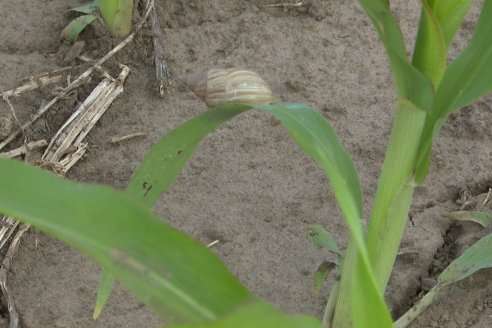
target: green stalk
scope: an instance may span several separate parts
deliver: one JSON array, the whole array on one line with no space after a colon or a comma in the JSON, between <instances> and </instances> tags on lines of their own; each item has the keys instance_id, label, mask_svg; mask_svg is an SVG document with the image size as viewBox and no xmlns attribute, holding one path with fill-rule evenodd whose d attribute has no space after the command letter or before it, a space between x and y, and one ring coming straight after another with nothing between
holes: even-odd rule
<instances>
[{"instance_id":1,"label":"green stalk","mask_svg":"<svg viewBox=\"0 0 492 328\"><path fill-rule=\"evenodd\" d=\"M446 286L441 284L438 284L434 287L416 304L401 317L394 323L394 328L405 328L429 306L433 302L435 298Z\"/></svg>"},{"instance_id":2,"label":"green stalk","mask_svg":"<svg viewBox=\"0 0 492 328\"><path fill-rule=\"evenodd\" d=\"M425 123L426 113L415 106L407 100L401 100L398 105L391 136L373 207L367 235L367 246L372 267L381 292L383 293L389 279L396 257L407 220L415 186L413 182L415 167L415 159L417 155L422 131Z\"/></svg>"},{"instance_id":3,"label":"green stalk","mask_svg":"<svg viewBox=\"0 0 492 328\"><path fill-rule=\"evenodd\" d=\"M323 327L328 328L343 328L352 326L351 305L351 291L353 274L352 273L355 267L355 262L357 258L357 246L354 238L351 238L344 256L341 273L341 279L337 288L338 297L336 301L336 306L332 320L332 322L323 321ZM328 303L324 317L327 317ZM330 302L331 294L330 295L328 302ZM328 309L332 311L334 310Z\"/></svg>"},{"instance_id":4,"label":"green stalk","mask_svg":"<svg viewBox=\"0 0 492 328\"><path fill-rule=\"evenodd\" d=\"M390 275L395 260L406 223L409 209L413 195L414 186L413 181L414 167L422 130L425 122L426 113L407 100L400 100L398 106L393 124L392 132L375 199L370 223L366 239L369 256L374 274L381 293L383 293ZM354 267L357 255L356 243L351 239L345 255L339 294L332 326L334 328L346 328L352 326L351 303L351 271Z\"/></svg>"},{"instance_id":5,"label":"green stalk","mask_svg":"<svg viewBox=\"0 0 492 328\"><path fill-rule=\"evenodd\" d=\"M98 4L101 15L108 29L113 36L118 37L124 37L128 35L131 30L131 25L133 10L133 0L99 0Z\"/></svg>"},{"instance_id":6,"label":"green stalk","mask_svg":"<svg viewBox=\"0 0 492 328\"><path fill-rule=\"evenodd\" d=\"M330 328L333 320L336 303L338 298L340 282L339 280L338 280L334 282L325 308L325 309L322 322L323 327Z\"/></svg>"}]
</instances>

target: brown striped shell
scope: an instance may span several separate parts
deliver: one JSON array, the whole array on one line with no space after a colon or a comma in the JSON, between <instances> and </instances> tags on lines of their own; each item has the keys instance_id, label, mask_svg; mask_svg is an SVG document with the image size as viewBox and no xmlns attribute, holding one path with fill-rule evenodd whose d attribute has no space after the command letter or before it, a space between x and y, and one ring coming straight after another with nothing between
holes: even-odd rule
<instances>
[{"instance_id":1,"label":"brown striped shell","mask_svg":"<svg viewBox=\"0 0 492 328\"><path fill-rule=\"evenodd\" d=\"M255 104L268 104L276 102L268 83L256 73L242 69L233 68L229 69L212 69L191 74L186 77L184 81L187 86L209 107L213 107L230 102L241 102Z\"/></svg>"}]
</instances>

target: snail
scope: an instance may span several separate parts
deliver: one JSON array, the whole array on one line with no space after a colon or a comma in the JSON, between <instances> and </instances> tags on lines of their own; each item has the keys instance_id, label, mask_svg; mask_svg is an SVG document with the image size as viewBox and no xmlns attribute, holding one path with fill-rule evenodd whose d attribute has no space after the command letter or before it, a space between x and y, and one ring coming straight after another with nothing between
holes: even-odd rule
<instances>
[{"instance_id":1,"label":"snail","mask_svg":"<svg viewBox=\"0 0 492 328\"><path fill-rule=\"evenodd\" d=\"M225 103L234 102L241 102L253 104L269 104L277 101L273 96L271 89L266 81L257 74L251 71L235 68L229 69L213 69L196 72L185 77L184 82L208 107L214 107Z\"/></svg>"}]
</instances>

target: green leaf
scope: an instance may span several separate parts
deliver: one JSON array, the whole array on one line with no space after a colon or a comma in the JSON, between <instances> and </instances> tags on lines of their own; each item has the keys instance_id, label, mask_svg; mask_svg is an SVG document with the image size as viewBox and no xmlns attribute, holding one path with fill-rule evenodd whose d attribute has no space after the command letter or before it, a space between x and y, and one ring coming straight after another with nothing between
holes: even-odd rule
<instances>
[{"instance_id":1,"label":"green leaf","mask_svg":"<svg viewBox=\"0 0 492 328\"><path fill-rule=\"evenodd\" d=\"M351 231L359 246L364 247L364 239L361 221L363 217L361 188L354 164L348 154L340 143L332 127L321 115L310 108L299 104L276 104L274 105L261 105L256 107L258 110L269 113L282 122L294 140L307 155L323 167L329 179L333 191Z\"/></svg>"},{"instance_id":2,"label":"green leaf","mask_svg":"<svg viewBox=\"0 0 492 328\"><path fill-rule=\"evenodd\" d=\"M126 194L132 198L139 201L148 208L151 208L161 196L168 189L201 141L208 134L212 132L221 124L248 109L247 107L236 111L227 109L208 111L184 123L166 135L157 142L146 155L134 172L126 190ZM108 272L103 271L99 288L96 300L96 305L102 310L108 299L114 280Z\"/></svg>"},{"instance_id":3,"label":"green leaf","mask_svg":"<svg viewBox=\"0 0 492 328\"><path fill-rule=\"evenodd\" d=\"M326 229L319 225L309 225L309 238L313 244L319 247L324 248L335 253L340 254L338 247L334 238Z\"/></svg>"},{"instance_id":4,"label":"green leaf","mask_svg":"<svg viewBox=\"0 0 492 328\"><path fill-rule=\"evenodd\" d=\"M389 6L389 1L379 0L358 0L370 18L378 33L386 49L395 79L399 99L407 99L421 109L426 111L430 111L432 100L433 102L433 89L430 81L416 68L409 62L403 40L400 28L397 21L391 12Z\"/></svg>"},{"instance_id":5,"label":"green leaf","mask_svg":"<svg viewBox=\"0 0 492 328\"><path fill-rule=\"evenodd\" d=\"M455 211L457 212L453 212L445 214L444 213L444 217L454 220L461 221L470 221L475 222L479 224L483 227L487 227L492 221L492 214L490 213L483 212L477 211Z\"/></svg>"},{"instance_id":6,"label":"green leaf","mask_svg":"<svg viewBox=\"0 0 492 328\"><path fill-rule=\"evenodd\" d=\"M420 155L417 161L416 182L420 183L424 180L427 174L432 145L440 130L450 113L469 104L492 91L492 19L492 1L485 1L483 5L482 10L477 26L476 30L469 44L459 57L452 63L448 67L437 90L432 110L426 124L420 143Z\"/></svg>"},{"instance_id":7,"label":"green leaf","mask_svg":"<svg viewBox=\"0 0 492 328\"><path fill-rule=\"evenodd\" d=\"M447 60L447 48L444 37L441 30L440 25L432 10L429 6L426 0L422 0L422 9L419 27L413 57L412 64L422 72L428 79L432 81L434 88L437 88L446 68Z\"/></svg>"},{"instance_id":8,"label":"green leaf","mask_svg":"<svg viewBox=\"0 0 492 328\"><path fill-rule=\"evenodd\" d=\"M375 281L372 274L369 270L369 266L365 263L363 258L359 252L352 275L353 285L351 289L352 317L355 328L393 328L393 322Z\"/></svg>"},{"instance_id":9,"label":"green leaf","mask_svg":"<svg viewBox=\"0 0 492 328\"><path fill-rule=\"evenodd\" d=\"M227 315L213 322L197 325L188 324L172 326L165 326L165 328L245 328L320 328L322 327L319 321L311 317L305 316L288 316L280 312L268 304L260 301L256 301L245 305L244 305Z\"/></svg>"},{"instance_id":10,"label":"green leaf","mask_svg":"<svg viewBox=\"0 0 492 328\"><path fill-rule=\"evenodd\" d=\"M97 0L72 8L71 7L68 11L80 12L86 14L90 14L94 12L98 9L98 0Z\"/></svg>"},{"instance_id":11,"label":"green leaf","mask_svg":"<svg viewBox=\"0 0 492 328\"><path fill-rule=\"evenodd\" d=\"M131 29L131 25L133 9L133 0L99 0L99 9L102 17L108 29L113 36L118 37L125 37L130 33Z\"/></svg>"},{"instance_id":12,"label":"green leaf","mask_svg":"<svg viewBox=\"0 0 492 328\"><path fill-rule=\"evenodd\" d=\"M126 190L127 194L136 199L149 208L153 206L163 193L167 190L202 140L210 133L223 123L250 108L250 106L243 106L242 108L234 110L227 108L210 110L186 122L167 134L154 145L134 172Z\"/></svg>"},{"instance_id":13,"label":"green leaf","mask_svg":"<svg viewBox=\"0 0 492 328\"><path fill-rule=\"evenodd\" d=\"M271 114L280 120L300 147L314 160L323 166L328 176L336 197L357 243L360 252L364 258L364 263L367 267L365 271L371 273L362 228L362 196L359 181L352 160L338 141L335 133L327 121L319 114L310 108L299 104L252 105L235 103L222 105L202 114L171 132L169 137L165 137L156 145L155 156L149 154L149 161L145 160L135 174L128 188L132 195L140 195L137 199L147 206L151 205L171 183L200 141L208 133L212 131L220 124L253 107Z\"/></svg>"},{"instance_id":14,"label":"green leaf","mask_svg":"<svg viewBox=\"0 0 492 328\"><path fill-rule=\"evenodd\" d=\"M472 0L427 0L441 28L444 38L446 46L447 48L450 45L457 31L459 30L460 26L472 3Z\"/></svg>"},{"instance_id":15,"label":"green leaf","mask_svg":"<svg viewBox=\"0 0 492 328\"><path fill-rule=\"evenodd\" d=\"M470 247L460 256L455 260L439 275L437 284L420 300L416 304L394 323L394 328L405 328L429 306L443 290L453 283L457 282L467 277L481 269L492 267L492 235L487 235Z\"/></svg>"},{"instance_id":16,"label":"green leaf","mask_svg":"<svg viewBox=\"0 0 492 328\"><path fill-rule=\"evenodd\" d=\"M313 295L318 295L319 291L331 272L331 271L337 267L337 263L332 262L328 261L323 261L318 267L314 274L313 278L311 291Z\"/></svg>"},{"instance_id":17,"label":"green leaf","mask_svg":"<svg viewBox=\"0 0 492 328\"><path fill-rule=\"evenodd\" d=\"M73 42L77 39L79 34L89 25L94 21L97 17L93 15L83 15L76 18L69 23L62 31L60 37L61 39L65 39L69 42Z\"/></svg>"},{"instance_id":18,"label":"green leaf","mask_svg":"<svg viewBox=\"0 0 492 328\"><path fill-rule=\"evenodd\" d=\"M467 277L481 269L492 267L492 234L489 234L481 239L470 247L460 256L455 260L439 275L438 280L440 284L447 285L459 281Z\"/></svg>"},{"instance_id":19,"label":"green leaf","mask_svg":"<svg viewBox=\"0 0 492 328\"><path fill-rule=\"evenodd\" d=\"M157 313L166 317L169 322L185 320L193 322L201 322L214 319L228 312L242 302L252 296L226 268L216 255L196 241L159 220L140 204L122 193L106 187L78 184L60 178L17 161L0 158L0 211L35 226L41 230L81 250L110 272L141 300Z\"/></svg>"},{"instance_id":20,"label":"green leaf","mask_svg":"<svg viewBox=\"0 0 492 328\"><path fill-rule=\"evenodd\" d=\"M114 277L110 273L103 269L101 275L98 289L96 298L96 302L93 313L93 319L97 319L101 313L107 302L111 294L114 282Z\"/></svg>"}]
</instances>

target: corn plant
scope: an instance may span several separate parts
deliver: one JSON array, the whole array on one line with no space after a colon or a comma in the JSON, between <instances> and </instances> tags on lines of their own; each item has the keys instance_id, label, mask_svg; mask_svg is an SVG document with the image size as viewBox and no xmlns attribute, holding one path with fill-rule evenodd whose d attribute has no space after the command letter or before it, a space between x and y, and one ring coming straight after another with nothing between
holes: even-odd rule
<instances>
[{"instance_id":1,"label":"corn plant","mask_svg":"<svg viewBox=\"0 0 492 328\"><path fill-rule=\"evenodd\" d=\"M428 306L443 289L481 269L492 266L492 235L488 235L472 246L439 275L437 285L404 316L393 322L382 295L386 287L399 247L415 187L424 181L428 170L432 145L449 114L492 91L492 4L492 0L485 0L475 33L466 49L448 65L447 50L471 4L471 0L423 0L420 23L412 60L407 57L400 28L391 12L388 0L358 0L373 23L387 52L394 76L398 98L391 136L367 230L365 230L360 183L352 160L339 141L332 127L322 116L308 106L282 103L268 104L256 103L250 93L258 84L247 85L247 93L226 89L224 104L216 104L216 97L208 97L209 79L196 85L196 93L214 108L186 122L162 138L151 150L134 173L125 192L118 192L107 187L76 184L12 160L0 159L0 211L30 223L85 252L104 268L101 289L109 295L113 279L118 279L146 304L174 327L369 327L373 328L404 327ZM340 262L341 279L333 284L322 323L311 317L285 315L255 297L233 277L216 256L202 245L158 219L148 210L170 186L202 139L221 124L250 109L255 109L272 115L281 122L301 149L324 169L350 232L349 244ZM313 241L339 253L328 234L320 227L311 227ZM218 73L214 71L213 82L217 83Z\"/></svg>"},{"instance_id":2,"label":"corn plant","mask_svg":"<svg viewBox=\"0 0 492 328\"><path fill-rule=\"evenodd\" d=\"M83 14L72 20L61 32L61 38L71 42L75 41L80 33L95 20L99 18L98 11L108 30L114 37L125 37L131 32L131 24L133 9L133 0L95 0L76 7L69 10L75 12Z\"/></svg>"}]
</instances>

